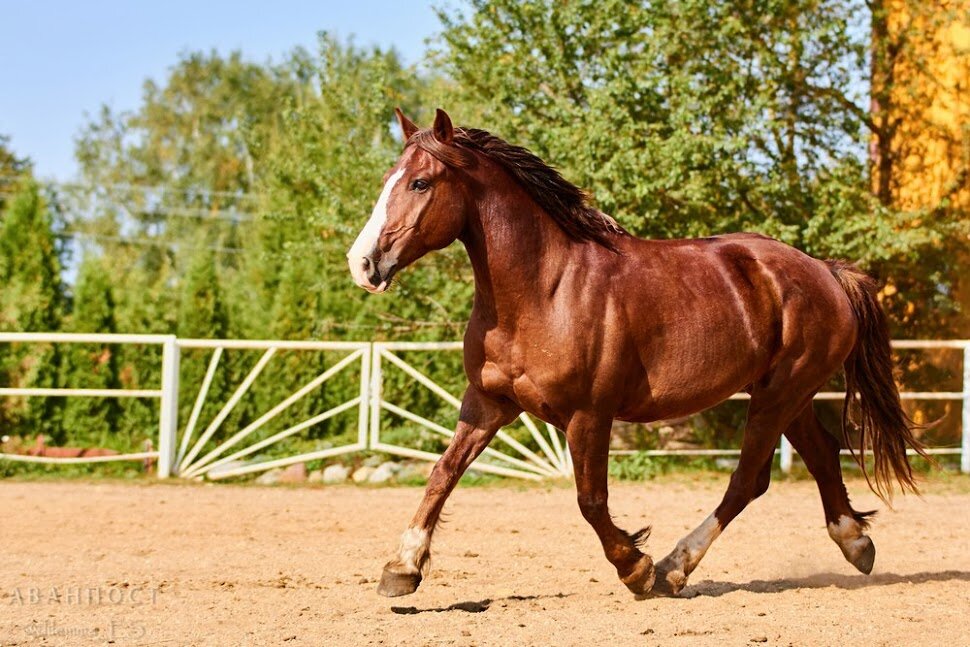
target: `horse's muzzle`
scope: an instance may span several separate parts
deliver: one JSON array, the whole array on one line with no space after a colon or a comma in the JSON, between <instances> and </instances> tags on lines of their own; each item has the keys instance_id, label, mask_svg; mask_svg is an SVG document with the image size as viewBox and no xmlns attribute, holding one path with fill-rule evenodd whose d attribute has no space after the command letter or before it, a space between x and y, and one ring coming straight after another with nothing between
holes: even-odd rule
<instances>
[{"instance_id":1,"label":"horse's muzzle","mask_svg":"<svg viewBox=\"0 0 970 647\"><path fill-rule=\"evenodd\" d=\"M384 256L376 259L372 256L352 257L348 255L348 263L355 282L358 286L372 293L381 293L387 290L397 269L397 261Z\"/></svg>"}]
</instances>

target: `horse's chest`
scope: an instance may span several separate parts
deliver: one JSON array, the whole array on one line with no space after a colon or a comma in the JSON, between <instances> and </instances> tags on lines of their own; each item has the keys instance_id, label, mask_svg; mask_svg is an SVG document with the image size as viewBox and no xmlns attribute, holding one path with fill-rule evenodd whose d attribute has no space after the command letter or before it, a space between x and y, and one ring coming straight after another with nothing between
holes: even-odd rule
<instances>
[{"instance_id":1,"label":"horse's chest","mask_svg":"<svg viewBox=\"0 0 970 647\"><path fill-rule=\"evenodd\" d=\"M530 352L507 345L502 353L487 353L478 372L478 386L487 393L513 400L524 410L547 420L556 417L555 412L563 407L564 403L559 401L566 395L565 385L574 386L569 379L569 363L562 358L556 358L541 349L534 349Z\"/></svg>"}]
</instances>

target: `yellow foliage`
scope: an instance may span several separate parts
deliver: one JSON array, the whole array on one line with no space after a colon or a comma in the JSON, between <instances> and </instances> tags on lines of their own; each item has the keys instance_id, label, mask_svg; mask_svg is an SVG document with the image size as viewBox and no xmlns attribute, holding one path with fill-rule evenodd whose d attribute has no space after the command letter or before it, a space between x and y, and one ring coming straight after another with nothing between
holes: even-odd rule
<instances>
[{"instance_id":1,"label":"yellow foliage","mask_svg":"<svg viewBox=\"0 0 970 647\"><path fill-rule=\"evenodd\" d=\"M891 42L902 43L894 66L888 116L901 122L892 143L892 154L898 161L893 170L892 186L894 205L905 210L934 209L948 198L952 207L970 208L970 185L968 173L970 166L970 0L946 0L939 2L916 3L911 0L890 0L886 3L889 38Z\"/></svg>"}]
</instances>

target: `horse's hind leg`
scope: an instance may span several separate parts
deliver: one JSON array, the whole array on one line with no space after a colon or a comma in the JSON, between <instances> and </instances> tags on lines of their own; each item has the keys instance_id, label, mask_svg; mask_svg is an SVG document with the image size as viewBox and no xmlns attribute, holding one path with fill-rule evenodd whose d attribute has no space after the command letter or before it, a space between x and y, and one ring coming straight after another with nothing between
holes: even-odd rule
<instances>
[{"instance_id":1,"label":"horse's hind leg","mask_svg":"<svg viewBox=\"0 0 970 647\"><path fill-rule=\"evenodd\" d=\"M727 490L719 506L701 525L678 542L674 550L656 565L657 577L653 593L664 595L676 595L686 586L687 578L696 567L714 541L733 519L752 501L768 489L774 451L782 433L806 398L793 405L788 397L773 395L778 392L773 389L769 391L755 391L751 401L738 466L732 476Z\"/></svg>"},{"instance_id":2,"label":"horse's hind leg","mask_svg":"<svg viewBox=\"0 0 970 647\"><path fill-rule=\"evenodd\" d=\"M861 513L854 510L851 506L843 480L839 457L840 445L837 439L827 432L815 414L813 407L810 403L796 418L784 433L788 438L817 482L823 506L828 531L831 538L837 543L846 559L861 572L869 575L873 566L875 555L874 544L863 532L868 526L867 518L872 512Z\"/></svg>"},{"instance_id":3,"label":"horse's hind leg","mask_svg":"<svg viewBox=\"0 0 970 647\"><path fill-rule=\"evenodd\" d=\"M641 594L649 592L654 583L654 568L652 559L637 548L649 536L649 527L631 535L620 529L614 524L608 509L608 489L607 480L610 433L612 418L603 418L578 412L574 414L566 429L568 446L573 459L578 503L583 516L598 535L607 558L615 567L622 582L634 593Z\"/></svg>"}]
</instances>

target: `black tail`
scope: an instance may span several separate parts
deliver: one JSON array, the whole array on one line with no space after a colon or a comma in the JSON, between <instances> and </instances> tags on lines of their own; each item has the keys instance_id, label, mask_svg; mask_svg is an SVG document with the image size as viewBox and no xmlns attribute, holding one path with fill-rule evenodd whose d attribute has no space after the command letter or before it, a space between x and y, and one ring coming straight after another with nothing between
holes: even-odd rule
<instances>
[{"instance_id":1,"label":"black tail","mask_svg":"<svg viewBox=\"0 0 970 647\"><path fill-rule=\"evenodd\" d=\"M916 426L902 410L898 390L894 381L890 341L886 317L876 297L878 287L875 280L852 265L841 261L829 261L830 269L848 297L857 320L858 330L856 343L845 363L846 400L843 410L843 433L851 450L847 432L850 410L854 410L860 437L861 456L852 451L872 490L885 501L892 498L893 480L898 482L902 490L918 491L906 453L909 446L922 456L928 458L922 444L912 435ZM871 480L865 464L866 445L871 445L874 460L873 479Z\"/></svg>"}]
</instances>

